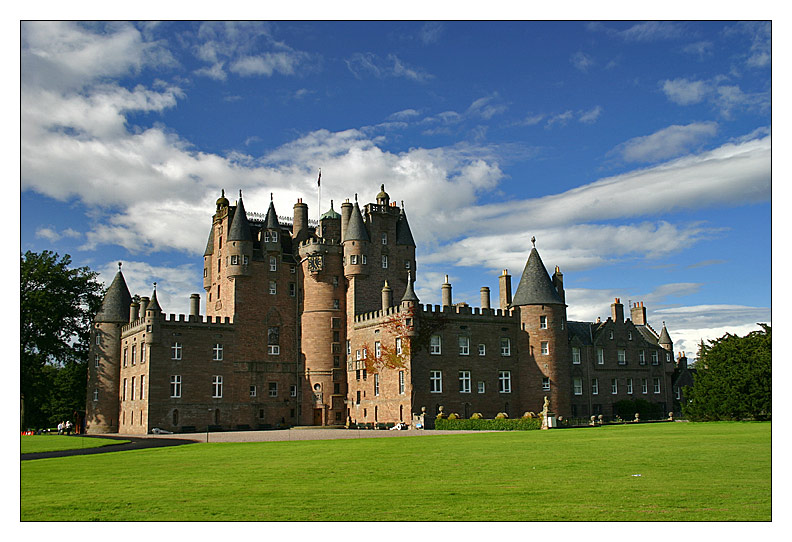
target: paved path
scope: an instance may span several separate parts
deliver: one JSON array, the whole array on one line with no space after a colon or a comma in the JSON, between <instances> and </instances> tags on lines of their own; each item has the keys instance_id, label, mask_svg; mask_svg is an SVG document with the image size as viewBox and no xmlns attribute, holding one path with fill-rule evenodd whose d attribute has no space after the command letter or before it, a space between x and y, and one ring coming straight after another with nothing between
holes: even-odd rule
<instances>
[{"instance_id":1,"label":"paved path","mask_svg":"<svg viewBox=\"0 0 792 542\"><path fill-rule=\"evenodd\" d=\"M484 431L459 431L413 430L394 431L388 430L361 430L306 428L293 428L286 430L212 432L208 433L208 441L212 443L225 442L260 442L370 438L423 437L447 434L480 433ZM207 434L197 433L162 435L124 435L102 436L102 438L132 441L124 444L115 444L94 448L25 454L20 455L22 460L102 453L187 444L207 441Z\"/></svg>"}]
</instances>

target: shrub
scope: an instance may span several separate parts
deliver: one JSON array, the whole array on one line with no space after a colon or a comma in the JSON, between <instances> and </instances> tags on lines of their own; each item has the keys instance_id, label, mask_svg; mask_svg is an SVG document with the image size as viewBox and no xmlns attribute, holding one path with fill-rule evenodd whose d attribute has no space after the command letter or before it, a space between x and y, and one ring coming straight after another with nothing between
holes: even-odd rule
<instances>
[{"instance_id":1,"label":"shrub","mask_svg":"<svg viewBox=\"0 0 792 542\"><path fill-rule=\"evenodd\" d=\"M541 429L541 422L538 418L531 419L527 418L509 419L503 417L494 419L485 419L481 418L477 419L458 419L454 420L450 419L438 419L435 423L435 429L440 430L501 430L505 431L516 430L536 430Z\"/></svg>"}]
</instances>

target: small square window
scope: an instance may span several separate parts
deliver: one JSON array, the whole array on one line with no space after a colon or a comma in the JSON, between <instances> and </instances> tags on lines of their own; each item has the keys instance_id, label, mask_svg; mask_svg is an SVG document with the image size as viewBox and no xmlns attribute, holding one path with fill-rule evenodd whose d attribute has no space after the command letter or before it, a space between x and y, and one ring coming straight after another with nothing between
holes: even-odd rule
<instances>
[{"instance_id":1,"label":"small square window","mask_svg":"<svg viewBox=\"0 0 792 542\"><path fill-rule=\"evenodd\" d=\"M249 393L251 398L255 398L257 394L257 389L255 385L251 385L250 388Z\"/></svg>"},{"instance_id":2,"label":"small square window","mask_svg":"<svg viewBox=\"0 0 792 542\"><path fill-rule=\"evenodd\" d=\"M277 397L278 393L278 383L276 382L272 382L268 383L268 393L269 397Z\"/></svg>"},{"instance_id":3,"label":"small square window","mask_svg":"<svg viewBox=\"0 0 792 542\"><path fill-rule=\"evenodd\" d=\"M485 344L478 344L478 355L481 356L485 356L486 354L486 348Z\"/></svg>"}]
</instances>

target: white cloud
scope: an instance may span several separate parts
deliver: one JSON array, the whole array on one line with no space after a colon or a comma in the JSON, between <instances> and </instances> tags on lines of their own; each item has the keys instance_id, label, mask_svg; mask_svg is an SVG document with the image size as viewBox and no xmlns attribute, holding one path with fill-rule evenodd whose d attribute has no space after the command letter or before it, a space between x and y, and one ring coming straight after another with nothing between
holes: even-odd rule
<instances>
[{"instance_id":1,"label":"white cloud","mask_svg":"<svg viewBox=\"0 0 792 542\"><path fill-rule=\"evenodd\" d=\"M749 110L764 111L770 108L770 98L768 92L744 93L737 84L725 84L725 77L716 77L710 80L690 80L683 78L661 81L661 87L667 98L678 105L691 105L706 101L725 118L730 118L735 110Z\"/></svg>"},{"instance_id":2,"label":"white cloud","mask_svg":"<svg viewBox=\"0 0 792 542\"><path fill-rule=\"evenodd\" d=\"M584 73L588 71L594 64L594 62L590 55L579 51L570 56L570 61L575 68Z\"/></svg>"},{"instance_id":3,"label":"white cloud","mask_svg":"<svg viewBox=\"0 0 792 542\"><path fill-rule=\"evenodd\" d=\"M709 84L704 81L691 81L685 78L679 78L672 80L666 80L662 82L662 90L671 101L680 105L688 105L701 102L711 90Z\"/></svg>"},{"instance_id":4,"label":"white cloud","mask_svg":"<svg viewBox=\"0 0 792 542\"><path fill-rule=\"evenodd\" d=\"M624 142L610 153L620 155L623 160L629 162L649 162L668 159L685 153L715 135L718 129L718 124L714 122L697 122L682 126L675 125L664 128L650 135L637 137Z\"/></svg>"},{"instance_id":5,"label":"white cloud","mask_svg":"<svg viewBox=\"0 0 792 542\"><path fill-rule=\"evenodd\" d=\"M440 23L435 21L424 23L419 32L419 37L422 43L426 45L428 44L435 43L440 39L444 31L444 26Z\"/></svg>"},{"instance_id":6,"label":"white cloud","mask_svg":"<svg viewBox=\"0 0 792 542\"><path fill-rule=\"evenodd\" d=\"M421 69L410 66L393 54L389 54L384 59L377 54L368 52L369 53L355 53L345 60L347 67L357 78L361 78L365 75L372 75L377 78L396 77L402 77L416 81L422 82L435 77Z\"/></svg>"},{"instance_id":7,"label":"white cloud","mask_svg":"<svg viewBox=\"0 0 792 542\"><path fill-rule=\"evenodd\" d=\"M78 238L82 236L81 233L71 228L66 228L65 230L59 231L51 226L44 226L37 229L34 235L39 238L43 238L53 243L65 238Z\"/></svg>"},{"instance_id":8,"label":"white cloud","mask_svg":"<svg viewBox=\"0 0 792 542\"><path fill-rule=\"evenodd\" d=\"M549 118L545 126L549 128L555 125L565 126L573 117L573 113L570 109L562 113L557 114Z\"/></svg>"},{"instance_id":9,"label":"white cloud","mask_svg":"<svg viewBox=\"0 0 792 542\"><path fill-rule=\"evenodd\" d=\"M406 109L393 113L387 117L388 119L397 120L407 120L418 116L422 113L415 109L410 108Z\"/></svg>"},{"instance_id":10,"label":"white cloud","mask_svg":"<svg viewBox=\"0 0 792 542\"><path fill-rule=\"evenodd\" d=\"M587 111L581 112L578 120L583 123L589 124L594 123L598 119L602 112L602 107L598 105L593 108Z\"/></svg>"}]
</instances>

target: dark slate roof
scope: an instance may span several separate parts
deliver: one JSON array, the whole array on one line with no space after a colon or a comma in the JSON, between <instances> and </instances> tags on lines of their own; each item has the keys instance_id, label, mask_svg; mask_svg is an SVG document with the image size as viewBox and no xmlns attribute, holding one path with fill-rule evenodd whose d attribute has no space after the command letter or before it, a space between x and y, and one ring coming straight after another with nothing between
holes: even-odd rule
<instances>
[{"instance_id":1,"label":"dark slate roof","mask_svg":"<svg viewBox=\"0 0 792 542\"><path fill-rule=\"evenodd\" d=\"M657 335L653 331L653 330L646 325L636 325L635 327L647 342L654 345L658 345L658 339Z\"/></svg>"},{"instance_id":2,"label":"dark slate roof","mask_svg":"<svg viewBox=\"0 0 792 542\"><path fill-rule=\"evenodd\" d=\"M155 286L151 298L146 308L147 311L151 310L153 311L157 311L161 312L161 308L158 302L156 292L156 284Z\"/></svg>"},{"instance_id":3,"label":"dark slate roof","mask_svg":"<svg viewBox=\"0 0 792 542\"><path fill-rule=\"evenodd\" d=\"M417 303L419 299L415 293L413 287L413 282L411 278L410 274L408 274L407 286L406 287L405 292L401 300L402 301L413 301Z\"/></svg>"},{"instance_id":4,"label":"dark slate roof","mask_svg":"<svg viewBox=\"0 0 792 542\"><path fill-rule=\"evenodd\" d=\"M659 344L673 344L673 341L671 340L664 322L658 341Z\"/></svg>"},{"instance_id":5,"label":"dark slate roof","mask_svg":"<svg viewBox=\"0 0 792 542\"><path fill-rule=\"evenodd\" d=\"M265 223L264 228L268 230L273 230L280 231L280 226L278 221L277 214L275 210L273 201L271 200L265 219Z\"/></svg>"},{"instance_id":6,"label":"dark slate roof","mask_svg":"<svg viewBox=\"0 0 792 542\"><path fill-rule=\"evenodd\" d=\"M96 322L103 322L124 323L129 321L130 307L132 299L122 273L119 269L105 295L101 308L94 320Z\"/></svg>"},{"instance_id":7,"label":"dark slate roof","mask_svg":"<svg viewBox=\"0 0 792 542\"><path fill-rule=\"evenodd\" d=\"M351 240L370 241L370 238L364 223L360 208L357 202L355 202L353 210L350 217L344 237L344 241Z\"/></svg>"},{"instance_id":8,"label":"dark slate roof","mask_svg":"<svg viewBox=\"0 0 792 542\"><path fill-rule=\"evenodd\" d=\"M531 305L537 305L564 304L553 285L545 267L537 250L532 248L517 289L512 301L512 306Z\"/></svg>"},{"instance_id":9,"label":"dark slate roof","mask_svg":"<svg viewBox=\"0 0 792 542\"><path fill-rule=\"evenodd\" d=\"M253 241L250 225L247 218L242 198L240 192L240 195L229 232L228 239L230 241Z\"/></svg>"},{"instance_id":10,"label":"dark slate roof","mask_svg":"<svg viewBox=\"0 0 792 542\"><path fill-rule=\"evenodd\" d=\"M207 256L213 254L213 249L214 227L211 227L205 251L204 256Z\"/></svg>"},{"instance_id":11,"label":"dark slate roof","mask_svg":"<svg viewBox=\"0 0 792 542\"><path fill-rule=\"evenodd\" d=\"M403 208L402 208L396 224L396 244L399 245L416 246Z\"/></svg>"},{"instance_id":12,"label":"dark slate roof","mask_svg":"<svg viewBox=\"0 0 792 542\"><path fill-rule=\"evenodd\" d=\"M581 341L583 345L589 345L593 344L592 337L592 324L588 322L567 321L566 322L570 338L576 337Z\"/></svg>"}]
</instances>

